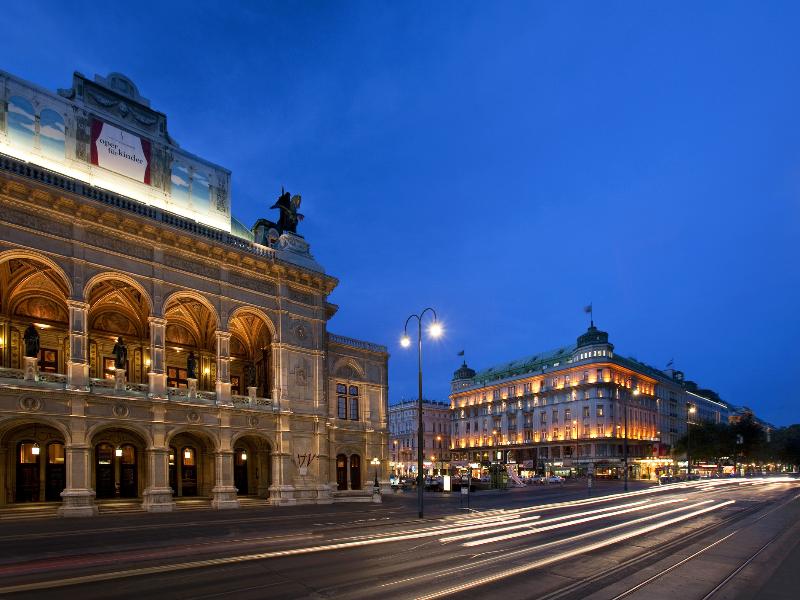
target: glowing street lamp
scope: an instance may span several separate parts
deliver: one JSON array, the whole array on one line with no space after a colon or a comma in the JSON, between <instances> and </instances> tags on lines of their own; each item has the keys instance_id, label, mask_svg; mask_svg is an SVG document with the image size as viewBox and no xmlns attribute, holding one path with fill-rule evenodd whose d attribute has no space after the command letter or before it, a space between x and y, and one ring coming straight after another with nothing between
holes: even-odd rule
<instances>
[{"instance_id":1,"label":"glowing street lamp","mask_svg":"<svg viewBox=\"0 0 800 600\"><path fill-rule=\"evenodd\" d=\"M423 461L424 457L423 452L424 439L423 422L422 366L422 319L428 311L432 314L433 320L428 329L429 336L434 339L441 337L443 333L443 329L433 308L427 307L418 314L411 314L405 322L404 333L400 341L402 347L407 348L412 344L408 331L408 324L412 319L416 319L418 324L418 336L417 340L418 352L418 405L417 409L418 415L417 474L418 504L418 517L423 519L423 502L424 492Z\"/></svg>"},{"instance_id":2,"label":"glowing street lamp","mask_svg":"<svg viewBox=\"0 0 800 600\"><path fill-rule=\"evenodd\" d=\"M691 473L691 464L690 447L691 435L690 437L691 429L691 416L696 412L696 408L694 404L689 404L687 410L687 481L691 480L690 479Z\"/></svg>"}]
</instances>

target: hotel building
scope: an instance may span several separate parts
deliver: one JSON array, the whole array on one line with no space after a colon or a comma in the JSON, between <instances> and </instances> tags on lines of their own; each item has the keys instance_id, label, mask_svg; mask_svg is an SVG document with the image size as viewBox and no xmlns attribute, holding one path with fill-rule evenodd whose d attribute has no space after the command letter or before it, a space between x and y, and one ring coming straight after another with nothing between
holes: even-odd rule
<instances>
[{"instance_id":1,"label":"hotel building","mask_svg":"<svg viewBox=\"0 0 800 600\"><path fill-rule=\"evenodd\" d=\"M37 501L58 502L61 515L95 515L99 499L133 498L149 511L170 511L181 497L204 497L214 508L236 508L242 494L274 504L319 503L364 500L377 458L382 480L387 476L387 351L384 346L333 334L326 327L338 308L328 299L338 283L312 256L307 240L295 233L300 196L284 200L288 220L260 220L249 230L231 215L231 172L181 148L169 133L166 115L152 108L131 80L117 73L91 79L75 73L71 87L53 93L0 70L0 505ZM31 324L38 335L25 335Z\"/></svg>"},{"instance_id":2,"label":"hotel building","mask_svg":"<svg viewBox=\"0 0 800 600\"><path fill-rule=\"evenodd\" d=\"M471 469L476 476L492 462L511 464L521 474L547 473L588 474L604 477L620 477L624 474L626 444L629 476L635 478L653 478L671 467L670 449L686 431L688 419L727 420L727 405L687 389L679 372L658 370L636 360L618 355L606 334L593 325L573 344L476 372L464 364L454 373L450 398L452 413L453 466Z\"/></svg>"}]
</instances>

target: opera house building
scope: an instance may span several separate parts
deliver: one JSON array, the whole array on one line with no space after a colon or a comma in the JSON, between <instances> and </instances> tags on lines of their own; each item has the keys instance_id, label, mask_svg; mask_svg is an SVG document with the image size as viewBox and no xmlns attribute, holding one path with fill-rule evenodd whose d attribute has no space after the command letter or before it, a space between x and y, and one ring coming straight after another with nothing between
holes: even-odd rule
<instances>
[{"instance_id":1,"label":"opera house building","mask_svg":"<svg viewBox=\"0 0 800 600\"><path fill-rule=\"evenodd\" d=\"M149 511L171 511L186 497L217 508L238 508L242 499L278 505L370 500L375 474L387 478L387 348L330 333L326 326L338 308L327 299L339 282L316 261L302 232L301 196L272 190L264 194L267 216L248 228L231 216L231 172L181 148L169 133L166 115L152 108L129 78L116 73L91 79L75 72L71 87L53 93L0 70L0 505L52 502L62 516L96 515L99 507L126 499Z\"/></svg>"}]
</instances>

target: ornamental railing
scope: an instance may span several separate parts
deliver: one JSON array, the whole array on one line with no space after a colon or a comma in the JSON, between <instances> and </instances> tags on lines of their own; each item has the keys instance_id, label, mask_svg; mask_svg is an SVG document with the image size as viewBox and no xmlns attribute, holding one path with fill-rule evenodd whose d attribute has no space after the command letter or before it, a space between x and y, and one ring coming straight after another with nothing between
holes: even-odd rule
<instances>
[{"instance_id":1,"label":"ornamental railing","mask_svg":"<svg viewBox=\"0 0 800 600\"><path fill-rule=\"evenodd\" d=\"M328 340L331 342L373 352L382 353L387 353L388 349L386 346L369 342L331 333L328 333Z\"/></svg>"}]
</instances>

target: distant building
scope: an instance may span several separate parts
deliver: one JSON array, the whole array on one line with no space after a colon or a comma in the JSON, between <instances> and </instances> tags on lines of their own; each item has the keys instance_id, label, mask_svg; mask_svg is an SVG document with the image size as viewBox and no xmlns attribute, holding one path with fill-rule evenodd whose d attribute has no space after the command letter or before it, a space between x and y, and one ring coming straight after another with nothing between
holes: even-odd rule
<instances>
[{"instance_id":1,"label":"distant building","mask_svg":"<svg viewBox=\"0 0 800 600\"><path fill-rule=\"evenodd\" d=\"M389 407L389 444L390 470L397 475L415 475L417 471L418 451L418 400L404 400ZM451 437L450 433L451 415L449 403L423 400L423 421L424 441L423 446L424 472L428 474L438 473L447 469L451 458Z\"/></svg>"},{"instance_id":2,"label":"distant building","mask_svg":"<svg viewBox=\"0 0 800 600\"><path fill-rule=\"evenodd\" d=\"M686 433L690 407L695 406L692 421L726 422L731 409L715 393L686 384L681 372L660 370L617 353L605 333L593 325L573 344L489 368L477 373L465 364L455 372L451 387L453 467L472 470L474 476L485 471L491 462L501 461L523 474L550 472L585 474L591 472L597 476L618 477L623 476L625 448L627 444L629 477L652 478L672 467L671 451L676 441Z\"/></svg>"}]
</instances>

